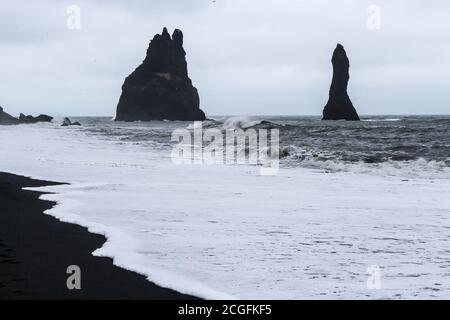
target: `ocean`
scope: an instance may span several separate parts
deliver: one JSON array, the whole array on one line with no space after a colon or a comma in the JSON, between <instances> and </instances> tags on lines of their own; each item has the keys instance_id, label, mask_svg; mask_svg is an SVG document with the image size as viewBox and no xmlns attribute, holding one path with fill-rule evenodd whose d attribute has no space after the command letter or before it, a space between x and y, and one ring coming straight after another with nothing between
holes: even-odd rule
<instances>
[{"instance_id":1,"label":"ocean","mask_svg":"<svg viewBox=\"0 0 450 320\"><path fill-rule=\"evenodd\" d=\"M93 255L112 257L118 266L144 274L152 281L160 285L205 298L268 299L309 299L450 298L450 196L450 116L365 116L361 122L325 122L316 117L233 117L217 116L203 123L203 128L225 132L237 129L279 129L279 169L275 175L260 175L260 165L244 164L174 164L171 156L175 143L171 138L175 129L195 130L194 123L161 121L128 123L115 122L108 118L72 118L84 126L66 128L59 126L60 118L49 124L0 126L0 142L3 152L0 162L0 170L70 184L39 189L51 193L41 197L58 202L57 206L46 212L62 220L87 226L90 231L105 235L109 241Z\"/></svg>"}]
</instances>

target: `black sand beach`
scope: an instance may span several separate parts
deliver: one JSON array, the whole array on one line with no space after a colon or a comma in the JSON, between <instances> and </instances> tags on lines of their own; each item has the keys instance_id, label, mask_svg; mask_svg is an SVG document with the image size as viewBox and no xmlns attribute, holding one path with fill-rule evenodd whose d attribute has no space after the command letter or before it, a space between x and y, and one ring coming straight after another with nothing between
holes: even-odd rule
<instances>
[{"instance_id":1,"label":"black sand beach","mask_svg":"<svg viewBox=\"0 0 450 320\"><path fill-rule=\"evenodd\" d=\"M37 199L41 193L21 190L25 187L35 187L56 184L50 182L40 181L5 173L0 173L0 300L41 299L142 299L157 300L194 299L196 298L154 285L143 276L114 266L111 259L95 257L91 254L94 250L102 246L106 239L102 236L89 233L87 229L73 224L63 223L42 212L52 207L54 203ZM71 275L66 274L67 266L76 265L81 268L81 290L69 290L66 285L67 278Z\"/></svg>"}]
</instances>

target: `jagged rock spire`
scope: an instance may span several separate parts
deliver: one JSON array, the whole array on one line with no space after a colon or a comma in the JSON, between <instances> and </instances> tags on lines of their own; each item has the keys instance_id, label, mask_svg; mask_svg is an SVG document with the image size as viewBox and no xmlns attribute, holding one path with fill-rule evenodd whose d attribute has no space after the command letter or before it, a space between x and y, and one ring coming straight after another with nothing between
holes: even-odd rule
<instances>
[{"instance_id":1,"label":"jagged rock spire","mask_svg":"<svg viewBox=\"0 0 450 320\"><path fill-rule=\"evenodd\" d=\"M347 90L349 78L349 66L350 66L348 57L344 48L341 44L337 44L332 57L333 72L333 76L329 94L329 100L323 111L323 120L341 120L358 121L360 119L348 95Z\"/></svg>"},{"instance_id":2,"label":"jagged rock spire","mask_svg":"<svg viewBox=\"0 0 450 320\"><path fill-rule=\"evenodd\" d=\"M204 120L206 116L199 107L199 95L188 75L186 56L183 46L183 34L181 30L175 29L171 37L168 31L165 27L161 34L155 35L148 48L146 57L141 65L131 74L126 79L122 87L122 94L118 103L116 121L135 121L140 120L144 121L155 120L183 120L187 121Z\"/></svg>"}]
</instances>

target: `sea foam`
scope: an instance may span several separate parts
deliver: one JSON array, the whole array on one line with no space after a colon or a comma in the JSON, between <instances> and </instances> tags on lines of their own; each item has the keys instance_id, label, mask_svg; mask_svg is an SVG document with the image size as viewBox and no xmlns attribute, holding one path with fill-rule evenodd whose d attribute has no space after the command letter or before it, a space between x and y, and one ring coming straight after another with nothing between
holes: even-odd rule
<instances>
[{"instance_id":1,"label":"sea foam","mask_svg":"<svg viewBox=\"0 0 450 320\"><path fill-rule=\"evenodd\" d=\"M47 212L61 220L87 226L90 231L105 235L108 239L103 247L95 251L95 255L112 257L116 265L145 275L157 284L206 298L265 298L280 299L311 298L418 298L449 297L450 285L444 281L450 269L447 259L450 218L449 179L393 176L378 173L342 171L328 173L320 168L281 168L276 176L260 176L258 168L244 165L184 165L176 166L170 160L170 149L155 149L152 144L122 141L115 135L93 134L84 128L68 130L50 124L0 128L0 142L5 153L0 160L0 170L71 184L38 189L49 193L42 198L58 202L57 206ZM381 290L370 290L366 287L368 266L377 265L382 269Z\"/></svg>"}]
</instances>

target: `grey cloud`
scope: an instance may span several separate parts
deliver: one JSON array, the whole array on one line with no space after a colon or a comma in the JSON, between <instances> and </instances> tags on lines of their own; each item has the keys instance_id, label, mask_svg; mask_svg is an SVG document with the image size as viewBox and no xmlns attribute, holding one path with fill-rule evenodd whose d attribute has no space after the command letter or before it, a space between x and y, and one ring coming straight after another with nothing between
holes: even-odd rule
<instances>
[{"instance_id":1,"label":"grey cloud","mask_svg":"<svg viewBox=\"0 0 450 320\"><path fill-rule=\"evenodd\" d=\"M351 60L350 94L363 114L396 113L447 113L450 95L446 89L450 86L448 57L450 53L450 45L444 39L450 31L450 24L447 17L450 5L447 1L437 0L430 4L419 0L408 1L322 0L316 1L274 0L158 1L86 1L37 1L32 3L23 0L7 2L1 0L0 23L0 104L13 113L23 112L34 113L46 112L57 115L113 115L123 80L143 59L150 39L166 25L169 29L180 28L185 32L185 44L190 74L201 95L202 107L209 114L319 114L326 100L331 74L331 54L337 42L343 43ZM382 10L382 28L378 32L366 29L366 8L376 2ZM82 28L78 32L66 29L66 6L78 4L82 11ZM432 105L424 107L425 101L432 101Z\"/></svg>"}]
</instances>

